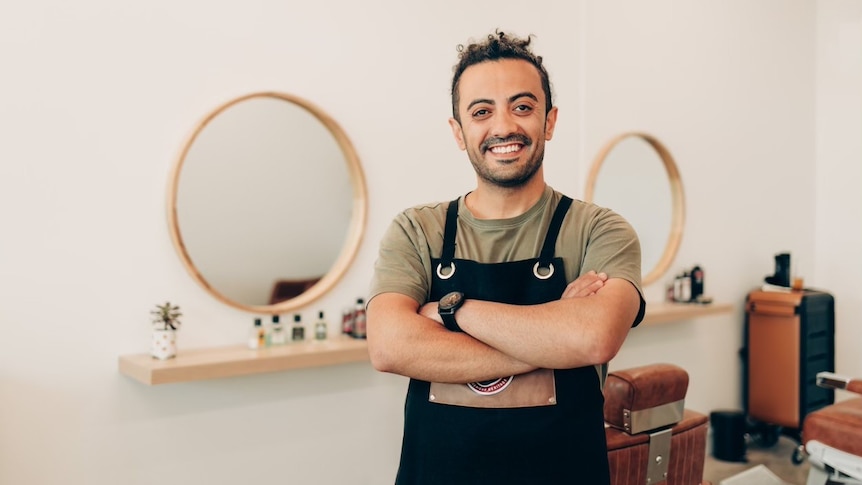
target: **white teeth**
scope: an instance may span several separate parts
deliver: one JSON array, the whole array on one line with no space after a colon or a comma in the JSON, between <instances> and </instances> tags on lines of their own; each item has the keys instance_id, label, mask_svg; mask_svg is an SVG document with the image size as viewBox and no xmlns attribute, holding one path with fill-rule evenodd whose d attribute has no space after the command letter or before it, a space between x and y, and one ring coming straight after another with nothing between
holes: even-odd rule
<instances>
[{"instance_id":1,"label":"white teeth","mask_svg":"<svg viewBox=\"0 0 862 485\"><path fill-rule=\"evenodd\" d=\"M516 151L521 147L518 145L508 145L506 146L500 146L491 148L492 153L500 154L510 153Z\"/></svg>"}]
</instances>

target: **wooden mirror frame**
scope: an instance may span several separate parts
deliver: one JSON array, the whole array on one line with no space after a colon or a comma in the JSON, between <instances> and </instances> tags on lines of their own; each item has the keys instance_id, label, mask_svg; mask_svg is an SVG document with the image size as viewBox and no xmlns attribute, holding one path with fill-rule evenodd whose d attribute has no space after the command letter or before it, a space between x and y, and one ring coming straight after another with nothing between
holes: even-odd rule
<instances>
[{"instance_id":1,"label":"wooden mirror frame","mask_svg":"<svg viewBox=\"0 0 862 485\"><path fill-rule=\"evenodd\" d=\"M678 251L681 241L684 227L685 211L685 203L683 187L678 168L668 149L656 138L646 133L633 131L620 134L612 139L604 145L593 162L588 175L584 200L588 202L593 202L598 176L603 163L614 148L625 139L633 137L639 138L647 142L658 154L663 163L670 184L672 209L671 227L663 253L655 266L642 276L642 285L645 286L658 280L669 268Z\"/></svg>"},{"instance_id":2,"label":"wooden mirror frame","mask_svg":"<svg viewBox=\"0 0 862 485\"><path fill-rule=\"evenodd\" d=\"M235 98L221 105L208 114L195 128L184 144L170 174L167 195L167 211L170 236L174 246L183 264L194 280L216 299L232 307L245 311L258 314L283 314L309 304L329 292L343 276L356 256L363 237L367 216L367 190L364 174L356 151L349 139L339 125L319 108L308 101L296 96L279 92L257 92ZM275 98L297 105L310 113L328 129L335 139L345 159L353 192L351 220L343 246L337 258L326 274L312 286L296 297L270 305L249 305L232 300L217 290L205 279L194 265L183 241L177 215L177 203L180 175L188 152L199 135L214 118L232 106L252 98Z\"/></svg>"}]
</instances>

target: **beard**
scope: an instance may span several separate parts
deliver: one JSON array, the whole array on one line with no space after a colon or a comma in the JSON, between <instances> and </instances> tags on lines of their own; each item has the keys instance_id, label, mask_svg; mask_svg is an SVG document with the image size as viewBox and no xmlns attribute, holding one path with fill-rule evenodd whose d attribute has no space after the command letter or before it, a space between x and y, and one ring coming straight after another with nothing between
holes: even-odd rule
<instances>
[{"instance_id":1,"label":"beard","mask_svg":"<svg viewBox=\"0 0 862 485\"><path fill-rule=\"evenodd\" d=\"M468 150L468 156L477 175L483 180L501 188L515 188L524 185L531 180L542 166L544 154L544 140L539 141L535 150L524 163L518 166L518 159L498 160L489 163L483 158L490 145L515 141L521 142L526 149L533 145L533 141L522 135L514 135L505 139L486 139L477 150ZM505 165L507 169L495 169L492 165Z\"/></svg>"}]
</instances>

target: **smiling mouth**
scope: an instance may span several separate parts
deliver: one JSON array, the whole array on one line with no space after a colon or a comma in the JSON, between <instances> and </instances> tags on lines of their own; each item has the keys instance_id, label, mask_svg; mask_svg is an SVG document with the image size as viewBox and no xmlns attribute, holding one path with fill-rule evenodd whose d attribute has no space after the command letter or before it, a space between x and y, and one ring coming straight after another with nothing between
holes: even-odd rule
<instances>
[{"instance_id":1,"label":"smiling mouth","mask_svg":"<svg viewBox=\"0 0 862 485\"><path fill-rule=\"evenodd\" d=\"M492 153L498 155L504 155L509 154L520 151L522 149L523 145L515 143L517 144L511 144L488 147L488 151Z\"/></svg>"},{"instance_id":2,"label":"smiling mouth","mask_svg":"<svg viewBox=\"0 0 862 485\"><path fill-rule=\"evenodd\" d=\"M506 155L520 152L523 148L531 145L532 143L530 139L524 135L520 134L513 134L506 137L491 137L485 140L480 147L483 153L490 152L495 155Z\"/></svg>"}]
</instances>

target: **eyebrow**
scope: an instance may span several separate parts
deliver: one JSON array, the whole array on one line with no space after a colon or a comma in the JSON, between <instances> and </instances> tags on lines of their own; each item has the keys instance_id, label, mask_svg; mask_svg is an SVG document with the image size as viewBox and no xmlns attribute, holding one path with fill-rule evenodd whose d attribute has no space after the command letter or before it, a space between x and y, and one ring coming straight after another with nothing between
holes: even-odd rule
<instances>
[{"instance_id":1,"label":"eyebrow","mask_svg":"<svg viewBox=\"0 0 862 485\"><path fill-rule=\"evenodd\" d=\"M522 92L509 97L508 100L510 103L522 97L526 97L538 102L538 98L530 92ZM486 103L491 105L495 105L494 101L490 99L476 99L468 104L467 110L477 104Z\"/></svg>"}]
</instances>

